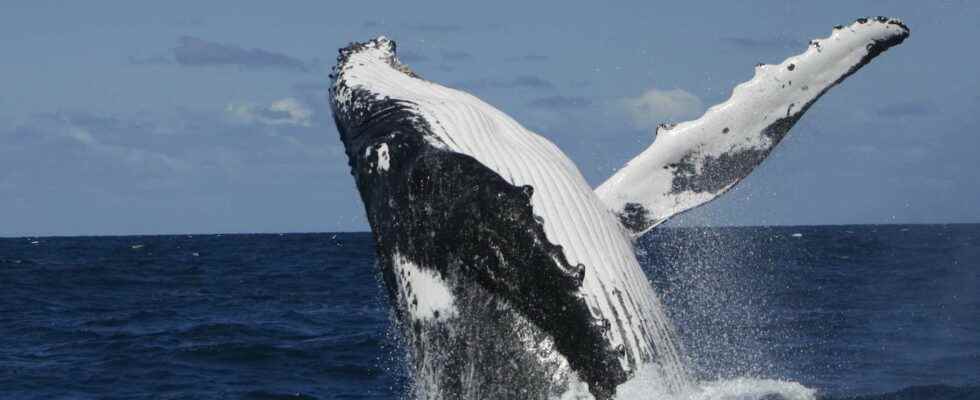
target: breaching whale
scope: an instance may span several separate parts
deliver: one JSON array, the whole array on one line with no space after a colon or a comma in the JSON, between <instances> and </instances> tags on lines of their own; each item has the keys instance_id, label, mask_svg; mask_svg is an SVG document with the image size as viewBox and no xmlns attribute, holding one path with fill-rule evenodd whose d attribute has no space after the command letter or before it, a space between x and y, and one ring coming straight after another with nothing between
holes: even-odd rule
<instances>
[{"instance_id":1,"label":"breaching whale","mask_svg":"<svg viewBox=\"0 0 980 400\"><path fill-rule=\"evenodd\" d=\"M728 100L713 107L697 120L659 128L654 143L593 191L572 162L550 141L524 128L512 118L470 94L424 80L397 59L395 42L383 37L342 48L331 74L330 104L375 240L379 267L409 354L416 398L516 399L551 398L577 393L604 399L614 397L617 387L642 369L654 371L668 390L682 390L690 382L673 329L634 254L633 239L678 213L708 202L733 187L758 166L818 98L888 48L901 43L910 33L902 21L881 17L860 19L847 26L836 26L829 37L812 41L806 51L775 65L758 65L753 79L737 86Z\"/></svg>"}]
</instances>

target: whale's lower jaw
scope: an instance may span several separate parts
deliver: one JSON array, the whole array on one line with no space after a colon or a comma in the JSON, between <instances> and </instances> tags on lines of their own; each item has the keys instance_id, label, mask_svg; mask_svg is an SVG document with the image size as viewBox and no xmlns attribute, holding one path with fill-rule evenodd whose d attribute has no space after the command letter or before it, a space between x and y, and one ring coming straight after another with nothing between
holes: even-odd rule
<instances>
[{"instance_id":1,"label":"whale's lower jaw","mask_svg":"<svg viewBox=\"0 0 980 400\"><path fill-rule=\"evenodd\" d=\"M594 318L580 291L585 267L569 265L561 248L549 242L531 206L532 188L515 186L470 156L443 149L433 142L428 128L404 103L360 93L371 100L361 104L356 115L335 109L335 116L375 239L381 271L414 362L415 382L427 397L464 398L553 398L581 380L597 398L608 398L628 376L620 362L621 350L614 349L605 337L610 322ZM475 396L466 395L475 389L481 391Z\"/></svg>"},{"instance_id":2,"label":"whale's lower jaw","mask_svg":"<svg viewBox=\"0 0 980 400\"><path fill-rule=\"evenodd\" d=\"M409 360L415 375L410 398L482 399L534 399L557 398L580 385L578 376L570 367L565 357L558 353L550 337L525 318L506 301L496 294L477 285L460 285L456 282L446 282L455 288L450 309L433 310L429 307L418 310L411 303L418 300L410 295L397 298L398 309L404 310L398 320L402 328L404 344L410 347ZM401 270L398 264L406 261L396 255L384 269ZM440 316L421 314L432 311Z\"/></svg>"}]
</instances>

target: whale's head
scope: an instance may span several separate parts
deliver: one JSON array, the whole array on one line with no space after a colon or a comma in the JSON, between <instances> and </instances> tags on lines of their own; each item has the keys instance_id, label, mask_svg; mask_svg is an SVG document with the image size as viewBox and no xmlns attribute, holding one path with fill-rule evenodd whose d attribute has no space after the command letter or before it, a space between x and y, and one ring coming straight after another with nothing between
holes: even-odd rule
<instances>
[{"instance_id":1,"label":"whale's head","mask_svg":"<svg viewBox=\"0 0 980 400\"><path fill-rule=\"evenodd\" d=\"M356 154L365 151L383 136L398 132L405 133L426 128L416 123L419 118L414 117L409 102L391 97L387 86L396 86L403 85L405 81L418 80L418 76L398 60L395 42L383 36L363 42L355 42L346 47L339 49L339 56L330 76L332 84L329 91L330 102L335 121L340 129L340 136L352 161L356 158ZM398 124L406 124L400 130Z\"/></svg>"},{"instance_id":2,"label":"whale's head","mask_svg":"<svg viewBox=\"0 0 980 400\"><path fill-rule=\"evenodd\" d=\"M419 157L434 147L442 147L423 113L419 108L418 100L404 93L419 85L432 85L420 78L397 59L396 42L382 36L363 42L355 42L339 50L337 61L330 74L329 103L355 182L364 201L372 231L390 233L385 226L397 203L397 188L409 183Z\"/></svg>"}]
</instances>

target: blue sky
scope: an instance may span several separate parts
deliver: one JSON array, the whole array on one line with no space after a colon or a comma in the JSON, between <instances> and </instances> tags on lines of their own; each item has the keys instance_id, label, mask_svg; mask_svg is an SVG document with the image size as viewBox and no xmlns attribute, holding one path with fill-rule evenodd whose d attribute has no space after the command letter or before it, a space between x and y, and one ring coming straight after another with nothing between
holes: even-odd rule
<instances>
[{"instance_id":1,"label":"blue sky","mask_svg":"<svg viewBox=\"0 0 980 400\"><path fill-rule=\"evenodd\" d=\"M881 57L818 102L761 168L734 191L710 205L672 221L673 225L980 222L980 134L980 64L970 42L980 36L980 2L846 1L801 5L794 2L623 2L611 7L595 2L578 7L561 2L347 2L61 2L5 2L0 18L0 88L0 236L367 230L366 220L325 100L327 75L340 46L382 34L397 40L402 59L425 78L469 90L564 148L594 186L650 143L655 121L688 119L728 97L734 85L749 78L756 62L774 63L804 50L809 39L828 36L832 27L868 14L902 17L913 31L909 41ZM651 108L645 98L667 99Z\"/></svg>"}]
</instances>

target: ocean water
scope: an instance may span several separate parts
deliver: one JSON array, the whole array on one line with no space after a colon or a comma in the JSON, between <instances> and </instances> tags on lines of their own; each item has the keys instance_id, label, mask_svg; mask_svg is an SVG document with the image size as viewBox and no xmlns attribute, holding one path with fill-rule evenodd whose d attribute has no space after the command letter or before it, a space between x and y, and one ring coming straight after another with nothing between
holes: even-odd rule
<instances>
[{"instance_id":1,"label":"ocean water","mask_svg":"<svg viewBox=\"0 0 980 400\"><path fill-rule=\"evenodd\" d=\"M409 383L376 269L370 233L325 234L0 238L0 399L388 399L401 397ZM842 399L980 399L980 225L889 225L756 228L667 228L646 235L638 244L641 261L659 291L684 345L691 371L702 381L697 398L774 399L797 396Z\"/></svg>"}]
</instances>

